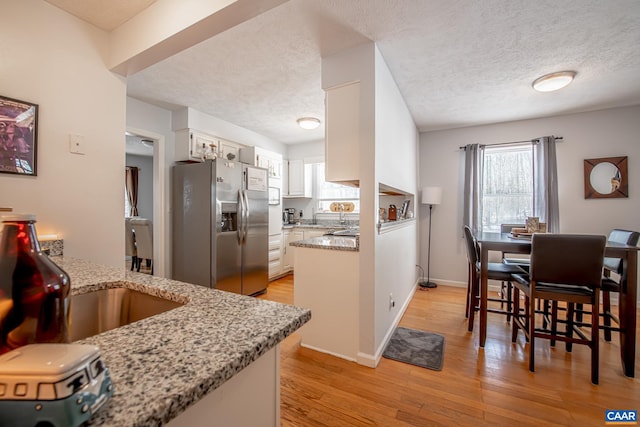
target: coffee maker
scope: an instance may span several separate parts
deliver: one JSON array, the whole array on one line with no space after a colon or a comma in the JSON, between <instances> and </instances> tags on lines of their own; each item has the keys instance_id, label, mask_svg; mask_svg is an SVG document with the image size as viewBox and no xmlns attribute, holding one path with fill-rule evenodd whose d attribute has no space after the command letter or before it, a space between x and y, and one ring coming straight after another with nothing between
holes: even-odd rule
<instances>
[{"instance_id":1,"label":"coffee maker","mask_svg":"<svg viewBox=\"0 0 640 427\"><path fill-rule=\"evenodd\" d=\"M286 224L292 224L295 222L295 218L294 220L296 209L294 208L287 208L283 210L283 223Z\"/></svg>"}]
</instances>

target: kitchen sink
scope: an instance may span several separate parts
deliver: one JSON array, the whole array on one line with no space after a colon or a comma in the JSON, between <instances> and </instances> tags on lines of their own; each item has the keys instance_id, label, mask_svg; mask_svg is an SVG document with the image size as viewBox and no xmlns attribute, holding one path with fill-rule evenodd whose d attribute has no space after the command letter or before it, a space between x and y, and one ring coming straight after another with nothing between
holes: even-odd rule
<instances>
[{"instance_id":1,"label":"kitchen sink","mask_svg":"<svg viewBox=\"0 0 640 427\"><path fill-rule=\"evenodd\" d=\"M184 304L123 287L116 287L70 296L70 341L75 341L126 325L182 306Z\"/></svg>"}]
</instances>

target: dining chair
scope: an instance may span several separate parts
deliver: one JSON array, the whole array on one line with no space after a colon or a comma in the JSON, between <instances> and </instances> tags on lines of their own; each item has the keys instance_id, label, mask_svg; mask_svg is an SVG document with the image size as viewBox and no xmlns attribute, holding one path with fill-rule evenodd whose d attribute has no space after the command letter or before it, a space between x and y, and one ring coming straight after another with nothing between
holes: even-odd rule
<instances>
[{"instance_id":1,"label":"dining chair","mask_svg":"<svg viewBox=\"0 0 640 427\"><path fill-rule=\"evenodd\" d=\"M465 225L464 233L468 262L468 276L466 310L465 314L468 319L468 330L470 333L473 329L475 313L478 309L480 294L480 273L481 269L480 260L480 247L470 228ZM490 263L487 264L488 278L490 280L504 281L510 283L512 279L512 274L519 273L526 273L523 269L516 265L510 265L502 263ZM488 301L499 302L507 305L507 309L502 309L487 308L487 312L502 314L506 315L508 321L510 321L512 308L511 293L509 292L508 296L501 294L499 298L491 297L487 297Z\"/></svg>"},{"instance_id":2,"label":"dining chair","mask_svg":"<svg viewBox=\"0 0 640 427\"><path fill-rule=\"evenodd\" d=\"M612 320L619 326L620 322L619 317L613 314L611 310L611 293L616 293L620 294L622 287L626 285L627 275L627 269L625 264L621 258L615 258L605 257L604 262L604 276L602 282L602 303L603 307L602 312L604 337L606 341L611 341L611 331L620 331L619 327L612 327ZM608 240L612 242L623 243L632 246L636 246L640 239L640 233L636 231L632 231L620 229L613 229L608 236ZM617 277L612 277L613 272Z\"/></svg>"},{"instance_id":3,"label":"dining chair","mask_svg":"<svg viewBox=\"0 0 640 427\"><path fill-rule=\"evenodd\" d=\"M611 305L611 293L620 294L627 281L627 267L621 258L617 258L605 257L602 282L601 286L602 294L602 310L599 315L602 319L601 329L602 328L605 341L611 341L611 331L620 332L620 322L619 317L612 312ZM632 246L636 246L640 239L640 232L621 229L613 229L608 236L608 241L625 244ZM577 307L576 312L576 322L581 324L584 312L581 307ZM612 326L613 321L618 326Z\"/></svg>"},{"instance_id":4,"label":"dining chair","mask_svg":"<svg viewBox=\"0 0 640 427\"><path fill-rule=\"evenodd\" d=\"M529 342L529 370L534 373L535 338L564 341L567 345L567 352L571 351L571 344L589 345L591 352L591 382L598 385L599 367L599 301L606 237L594 235L548 234L534 234L532 238L531 263L529 274L512 274L514 284L512 331L512 342L516 342L519 329L523 331ZM575 304L591 305L591 314L590 318L591 332L589 338L573 323ZM552 321L545 327L537 328L535 304L536 299L546 300L554 302L552 310ZM557 302L564 302L567 306L567 315L564 331L557 331ZM524 292L526 308L524 316L520 311L520 292Z\"/></svg>"},{"instance_id":5,"label":"dining chair","mask_svg":"<svg viewBox=\"0 0 640 427\"><path fill-rule=\"evenodd\" d=\"M137 254L135 241L135 237L132 226L130 217L125 217L125 255L131 257L131 271L133 271L137 264Z\"/></svg>"},{"instance_id":6,"label":"dining chair","mask_svg":"<svg viewBox=\"0 0 640 427\"><path fill-rule=\"evenodd\" d=\"M141 262L143 259L147 261L147 265L151 268L151 273L153 276L153 235L152 220L145 218L132 218L131 221L132 227L135 234L137 255L138 264L137 267L137 271L140 271L141 266Z\"/></svg>"}]
</instances>

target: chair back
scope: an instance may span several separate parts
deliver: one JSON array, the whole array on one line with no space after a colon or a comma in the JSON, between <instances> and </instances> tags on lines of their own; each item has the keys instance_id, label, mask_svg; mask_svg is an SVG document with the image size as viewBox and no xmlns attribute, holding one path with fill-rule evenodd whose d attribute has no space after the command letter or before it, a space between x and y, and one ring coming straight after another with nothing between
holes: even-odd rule
<instances>
[{"instance_id":1,"label":"chair back","mask_svg":"<svg viewBox=\"0 0 640 427\"><path fill-rule=\"evenodd\" d=\"M132 218L131 223L135 234L137 254L138 258L153 260L153 236L152 221L145 218Z\"/></svg>"},{"instance_id":2,"label":"chair back","mask_svg":"<svg viewBox=\"0 0 640 427\"><path fill-rule=\"evenodd\" d=\"M131 218L125 218L125 252L126 256L137 256L134 233L131 222Z\"/></svg>"},{"instance_id":3,"label":"chair back","mask_svg":"<svg viewBox=\"0 0 640 427\"><path fill-rule=\"evenodd\" d=\"M530 275L532 281L549 283L588 286L594 288L599 287L601 282L606 237L596 235L548 234L537 233L532 236L531 264Z\"/></svg>"},{"instance_id":4,"label":"chair back","mask_svg":"<svg viewBox=\"0 0 640 427\"><path fill-rule=\"evenodd\" d=\"M477 266L479 259L479 250L477 242L469 226L464 225L464 234L467 253L468 262L473 265Z\"/></svg>"},{"instance_id":5,"label":"chair back","mask_svg":"<svg viewBox=\"0 0 640 427\"><path fill-rule=\"evenodd\" d=\"M526 225L524 224L501 224L500 227L500 232L503 233L509 233L511 232L513 228L526 228Z\"/></svg>"},{"instance_id":6,"label":"chair back","mask_svg":"<svg viewBox=\"0 0 640 427\"><path fill-rule=\"evenodd\" d=\"M608 236L608 240L612 242L621 243L636 247L640 238L640 233L636 231L632 231L620 229L613 229ZM604 267L618 274L623 274L623 263L621 258L612 258L606 257L604 260Z\"/></svg>"}]
</instances>

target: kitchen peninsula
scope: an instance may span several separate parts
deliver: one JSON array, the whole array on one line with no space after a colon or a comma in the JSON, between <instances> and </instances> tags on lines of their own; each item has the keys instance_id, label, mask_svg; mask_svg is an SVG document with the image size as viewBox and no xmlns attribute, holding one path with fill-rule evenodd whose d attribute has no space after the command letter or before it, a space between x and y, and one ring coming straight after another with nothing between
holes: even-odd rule
<instances>
[{"instance_id":1,"label":"kitchen peninsula","mask_svg":"<svg viewBox=\"0 0 640 427\"><path fill-rule=\"evenodd\" d=\"M87 425L120 426L194 425L230 425L279 426L279 343L311 318L309 310L133 272L122 269L110 268L75 259L56 257L52 259L70 275L73 295L114 287L124 287L185 304L180 307L76 342L97 345L111 373L116 393L89 421Z\"/></svg>"},{"instance_id":2,"label":"kitchen peninsula","mask_svg":"<svg viewBox=\"0 0 640 427\"><path fill-rule=\"evenodd\" d=\"M313 319L300 329L301 345L319 351L356 362L358 352L359 276L359 237L337 236L316 237L291 243L296 249L294 265L294 305L310 309L313 313Z\"/></svg>"}]
</instances>

